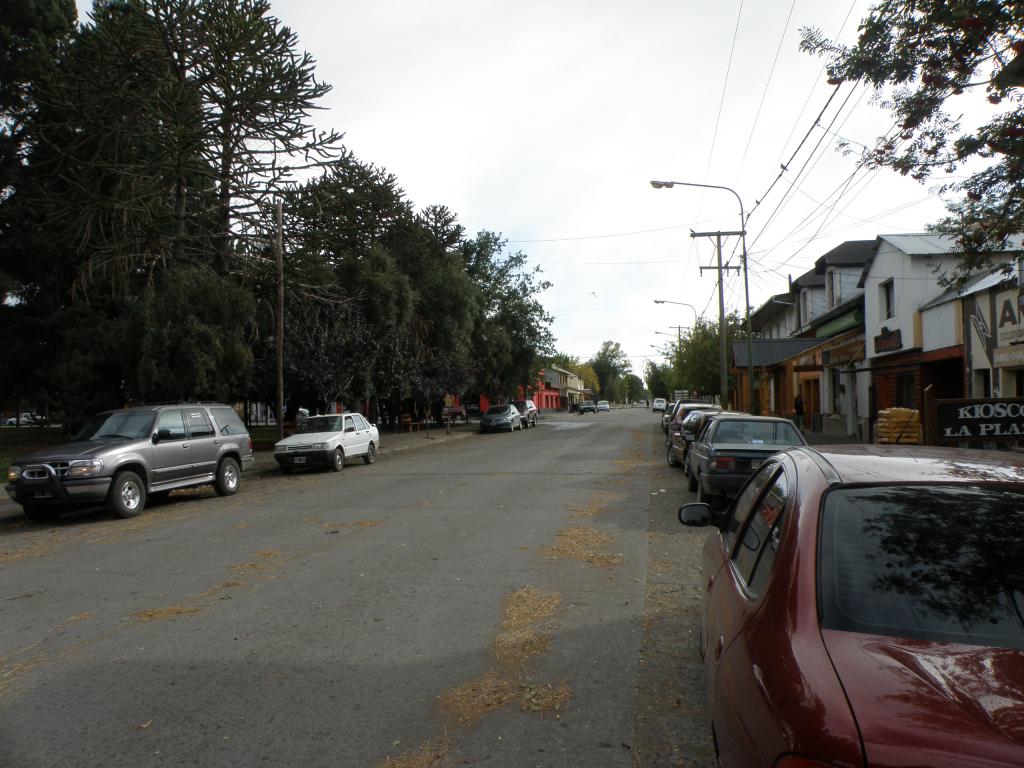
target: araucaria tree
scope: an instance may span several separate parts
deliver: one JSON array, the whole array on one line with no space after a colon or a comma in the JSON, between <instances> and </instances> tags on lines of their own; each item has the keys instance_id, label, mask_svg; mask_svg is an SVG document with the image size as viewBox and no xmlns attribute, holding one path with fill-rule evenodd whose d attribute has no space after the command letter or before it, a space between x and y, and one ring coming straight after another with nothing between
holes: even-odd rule
<instances>
[{"instance_id":1,"label":"araucaria tree","mask_svg":"<svg viewBox=\"0 0 1024 768\"><path fill-rule=\"evenodd\" d=\"M872 85L894 119L892 128L862 158L869 166L890 168L924 182L938 172L945 176L966 171L966 178L941 184L938 191L953 196L948 216L936 224L936 230L956 237L965 255L949 280L962 281L973 271L990 263L992 253L1011 246L1011 237L1024 231L1024 107L1020 90L1024 85L1024 2L1001 0L882 0L862 23L858 43L849 49L826 40L816 29L804 29L802 49L827 57L831 84L862 80ZM971 126L966 116L982 116Z\"/></svg>"},{"instance_id":2,"label":"araucaria tree","mask_svg":"<svg viewBox=\"0 0 1024 768\"><path fill-rule=\"evenodd\" d=\"M385 401L375 413L393 412L408 398L434 403L446 392L509 394L534 381L539 355L551 349L549 319L538 299L547 284L494 233L468 237L453 212L439 204L416 211L392 174L356 158L341 145L339 133L314 129L310 115L331 87L317 80L312 56L299 50L296 35L271 14L269 0L113 0L95 3L89 23L76 27L72 0L0 0L0 207L0 332L8 340L0 380L0 406L20 401L72 415L133 400L272 398L276 280L271 253L273 199L284 202L286 396L291 410L362 399Z\"/></svg>"}]
</instances>

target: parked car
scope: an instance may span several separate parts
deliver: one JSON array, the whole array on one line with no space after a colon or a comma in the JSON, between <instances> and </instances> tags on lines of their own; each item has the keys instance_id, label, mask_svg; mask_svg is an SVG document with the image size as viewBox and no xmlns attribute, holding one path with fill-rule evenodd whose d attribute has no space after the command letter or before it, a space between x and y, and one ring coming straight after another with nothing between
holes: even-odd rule
<instances>
[{"instance_id":1,"label":"parked car","mask_svg":"<svg viewBox=\"0 0 1024 768\"><path fill-rule=\"evenodd\" d=\"M46 426L47 420L43 415L30 412L21 412L20 417L14 416L8 418L3 422L7 426Z\"/></svg>"},{"instance_id":2,"label":"parked car","mask_svg":"<svg viewBox=\"0 0 1024 768\"><path fill-rule=\"evenodd\" d=\"M594 401L590 400L585 400L579 403L578 412L579 414L588 413L596 413L597 409Z\"/></svg>"},{"instance_id":3,"label":"parked car","mask_svg":"<svg viewBox=\"0 0 1024 768\"><path fill-rule=\"evenodd\" d=\"M480 422L480 432L490 432L500 430L507 430L511 432L517 429L524 429L522 419L516 407L510 404L492 405L482 416Z\"/></svg>"},{"instance_id":4,"label":"parked car","mask_svg":"<svg viewBox=\"0 0 1024 768\"><path fill-rule=\"evenodd\" d=\"M275 444L274 455L282 474L290 474L294 469L327 467L336 472L341 470L348 459L361 456L366 464L373 464L380 444L379 430L359 413L308 416L300 423L296 432Z\"/></svg>"},{"instance_id":5,"label":"parked car","mask_svg":"<svg viewBox=\"0 0 1024 768\"><path fill-rule=\"evenodd\" d=\"M716 404L700 402L691 402L686 401L678 403L666 428L666 445L670 445L673 431L678 430L683 420L691 413L697 410L719 412L721 411L721 407Z\"/></svg>"},{"instance_id":6,"label":"parked car","mask_svg":"<svg viewBox=\"0 0 1024 768\"><path fill-rule=\"evenodd\" d=\"M666 408L667 404L665 398L654 398L652 402L652 412L664 412Z\"/></svg>"},{"instance_id":7,"label":"parked car","mask_svg":"<svg viewBox=\"0 0 1024 768\"><path fill-rule=\"evenodd\" d=\"M669 427L666 438L667 458L669 466L682 466L688 445L683 434L683 425L689 417L696 413L717 413L721 412L720 406L708 403L686 403L677 410Z\"/></svg>"},{"instance_id":8,"label":"parked car","mask_svg":"<svg viewBox=\"0 0 1024 768\"><path fill-rule=\"evenodd\" d=\"M674 401L668 405L663 413L661 421L662 431L667 434L668 430L668 426L678 409L682 405L683 401Z\"/></svg>"},{"instance_id":9,"label":"parked car","mask_svg":"<svg viewBox=\"0 0 1024 768\"><path fill-rule=\"evenodd\" d=\"M187 404L119 409L98 414L81 429L72 442L18 458L8 469L6 489L10 497L20 504L28 518L37 522L51 521L70 506L103 503L118 517L127 518L141 514L149 498L165 495L175 489L212 483L218 495L234 495L240 486L242 471L254 465L251 439L244 424L231 406L215 404Z\"/></svg>"},{"instance_id":10,"label":"parked car","mask_svg":"<svg viewBox=\"0 0 1024 768\"><path fill-rule=\"evenodd\" d=\"M604 400L599 400L596 404L596 412L610 412L610 406L608 401Z\"/></svg>"},{"instance_id":11,"label":"parked car","mask_svg":"<svg viewBox=\"0 0 1024 768\"><path fill-rule=\"evenodd\" d=\"M768 459L751 478L728 510L719 516L704 504L687 504L678 511L683 525L716 525L720 530L706 539L703 552L704 605L698 642L707 677L716 766L938 766L968 768L1021 766L1024 753L1024 570L1024 460L1005 453L905 446L851 445L819 449L791 448Z\"/></svg>"},{"instance_id":12,"label":"parked car","mask_svg":"<svg viewBox=\"0 0 1024 768\"><path fill-rule=\"evenodd\" d=\"M538 409L531 399L513 401L513 404L519 412L523 423L524 428L528 428L532 426L536 426L539 413Z\"/></svg>"},{"instance_id":13,"label":"parked car","mask_svg":"<svg viewBox=\"0 0 1024 768\"><path fill-rule=\"evenodd\" d=\"M729 413L716 415L707 419L700 433L689 447L689 490L698 492L698 500L717 505L734 496L744 484L752 471L756 470L768 457L786 447L806 445L806 441L790 420L782 418Z\"/></svg>"}]
</instances>

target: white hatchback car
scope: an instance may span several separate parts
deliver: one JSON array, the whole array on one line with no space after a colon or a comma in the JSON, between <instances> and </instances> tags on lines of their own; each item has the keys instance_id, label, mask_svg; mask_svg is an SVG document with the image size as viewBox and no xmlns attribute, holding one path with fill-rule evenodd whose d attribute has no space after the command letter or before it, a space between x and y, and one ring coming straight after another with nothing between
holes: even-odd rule
<instances>
[{"instance_id":1,"label":"white hatchback car","mask_svg":"<svg viewBox=\"0 0 1024 768\"><path fill-rule=\"evenodd\" d=\"M347 459L361 455L366 464L374 463L379 442L379 432L376 426L368 422L358 412L332 415L309 416L299 424L299 431L275 444L275 458L283 474L290 474L294 468L313 467L327 467L339 472Z\"/></svg>"}]
</instances>

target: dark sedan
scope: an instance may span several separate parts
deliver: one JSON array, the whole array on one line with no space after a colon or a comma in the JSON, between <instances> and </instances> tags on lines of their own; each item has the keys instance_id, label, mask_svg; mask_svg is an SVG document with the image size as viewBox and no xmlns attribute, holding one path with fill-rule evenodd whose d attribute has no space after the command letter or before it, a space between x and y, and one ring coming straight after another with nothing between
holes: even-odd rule
<instances>
[{"instance_id":1,"label":"dark sedan","mask_svg":"<svg viewBox=\"0 0 1024 768\"><path fill-rule=\"evenodd\" d=\"M491 405L480 419L480 432L505 431L513 431L524 428L519 411L511 404Z\"/></svg>"},{"instance_id":2,"label":"dark sedan","mask_svg":"<svg viewBox=\"0 0 1024 768\"><path fill-rule=\"evenodd\" d=\"M705 541L702 570L706 588L699 643L706 671L717 764L725 768L745 766L831 766L963 768L1005 768L1024 765L1024 462L1002 453L900 446L852 445L818 449L794 448L774 455L757 470L726 513L717 516L706 504L688 504L679 510L680 521L687 525L714 524L720 529Z\"/></svg>"},{"instance_id":3,"label":"dark sedan","mask_svg":"<svg viewBox=\"0 0 1024 768\"><path fill-rule=\"evenodd\" d=\"M582 414L585 413L597 413L597 408L595 403L591 400L587 400L580 402L576 413Z\"/></svg>"},{"instance_id":4,"label":"dark sedan","mask_svg":"<svg viewBox=\"0 0 1024 768\"><path fill-rule=\"evenodd\" d=\"M787 447L806 445L804 438L788 419L740 414L718 414L708 418L700 433L689 447L688 463L689 471L689 490L698 492L698 501L720 504L735 495L753 471L772 454Z\"/></svg>"}]
</instances>

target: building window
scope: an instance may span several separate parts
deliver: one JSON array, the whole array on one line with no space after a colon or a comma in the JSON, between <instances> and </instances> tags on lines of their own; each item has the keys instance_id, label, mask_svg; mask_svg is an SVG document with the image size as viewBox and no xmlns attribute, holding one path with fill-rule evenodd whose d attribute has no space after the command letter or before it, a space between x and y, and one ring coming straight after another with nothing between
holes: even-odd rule
<instances>
[{"instance_id":1,"label":"building window","mask_svg":"<svg viewBox=\"0 0 1024 768\"><path fill-rule=\"evenodd\" d=\"M892 319L895 315L894 283L892 279L880 284L880 307L882 311L882 319Z\"/></svg>"}]
</instances>

